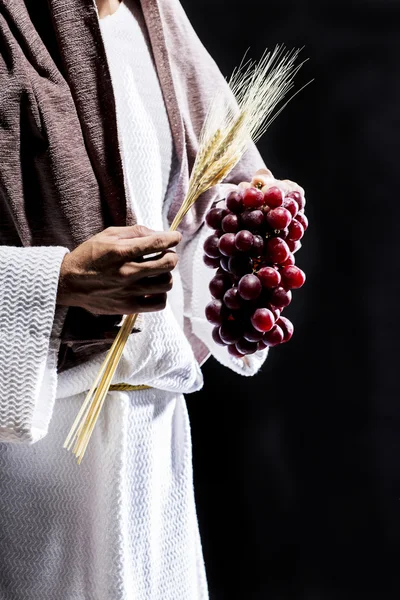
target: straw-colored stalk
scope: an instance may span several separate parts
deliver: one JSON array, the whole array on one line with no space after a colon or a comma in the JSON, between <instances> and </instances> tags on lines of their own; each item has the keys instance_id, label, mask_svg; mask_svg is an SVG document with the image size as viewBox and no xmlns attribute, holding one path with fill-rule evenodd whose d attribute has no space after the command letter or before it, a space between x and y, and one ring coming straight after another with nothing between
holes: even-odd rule
<instances>
[{"instance_id":1,"label":"straw-colored stalk","mask_svg":"<svg viewBox=\"0 0 400 600\"><path fill-rule=\"evenodd\" d=\"M202 194L225 179L242 157L250 141L257 141L288 102L275 111L278 105L293 87L293 78L302 65L294 66L298 55L298 50L286 53L283 47L277 47L271 52L265 52L259 63L249 61L236 69L228 83L232 93L226 94L217 93L211 105L205 120L199 142L199 147L190 178L187 194L169 230L176 230L187 213ZM79 465L82 460L125 346L138 315L125 315L120 329L80 410L65 442L64 447L72 449L77 458Z\"/></svg>"}]
</instances>

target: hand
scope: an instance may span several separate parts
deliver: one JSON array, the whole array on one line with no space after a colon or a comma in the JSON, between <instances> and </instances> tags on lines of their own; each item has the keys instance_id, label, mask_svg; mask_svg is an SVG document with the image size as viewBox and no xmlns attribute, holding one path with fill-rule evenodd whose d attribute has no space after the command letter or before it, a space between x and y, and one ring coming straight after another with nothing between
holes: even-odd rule
<instances>
[{"instance_id":1,"label":"hand","mask_svg":"<svg viewBox=\"0 0 400 600\"><path fill-rule=\"evenodd\" d=\"M81 244L74 250L66 255L61 266L57 300L57 304L65 306L78 306L96 314L130 314L163 310L166 304L167 293L172 287L172 277L171 272L177 264L178 259L176 253L170 250L180 242L182 235L178 232L156 232L145 227L136 225L128 227L110 227Z\"/></svg>"},{"instance_id":2,"label":"hand","mask_svg":"<svg viewBox=\"0 0 400 600\"><path fill-rule=\"evenodd\" d=\"M285 193L294 191L298 191L304 198L305 193L303 188L295 182L287 179L283 180L275 179L272 173L269 169L259 169L254 175L252 179L250 184L244 183L239 185L239 187L248 187L251 185L262 184L262 190L264 191L268 188L275 186L281 189Z\"/></svg>"}]
</instances>

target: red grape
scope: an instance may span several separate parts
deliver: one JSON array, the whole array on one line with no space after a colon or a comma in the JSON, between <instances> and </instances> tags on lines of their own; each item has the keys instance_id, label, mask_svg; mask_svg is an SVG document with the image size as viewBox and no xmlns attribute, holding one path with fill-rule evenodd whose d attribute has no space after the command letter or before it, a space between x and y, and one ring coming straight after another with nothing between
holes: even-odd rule
<instances>
[{"instance_id":1,"label":"red grape","mask_svg":"<svg viewBox=\"0 0 400 600\"><path fill-rule=\"evenodd\" d=\"M235 344L237 351L238 351L243 355L247 355L252 354L257 351L258 347L258 346L257 342L251 342L244 338L242 338Z\"/></svg>"},{"instance_id":2,"label":"red grape","mask_svg":"<svg viewBox=\"0 0 400 600\"><path fill-rule=\"evenodd\" d=\"M304 233L304 231L303 227L300 222L296 221L298 220L293 220L288 227L289 231L288 235L288 239L295 241L299 240L303 237Z\"/></svg>"},{"instance_id":3,"label":"red grape","mask_svg":"<svg viewBox=\"0 0 400 600\"><path fill-rule=\"evenodd\" d=\"M238 350L235 344L231 344L230 346L229 344L227 349L229 354L237 358L243 358L244 354Z\"/></svg>"},{"instance_id":4,"label":"red grape","mask_svg":"<svg viewBox=\"0 0 400 600\"><path fill-rule=\"evenodd\" d=\"M285 241L278 237L275 237L268 240L266 244L266 256L269 261L275 263L281 263L285 261L289 257L290 251L288 245Z\"/></svg>"},{"instance_id":5,"label":"red grape","mask_svg":"<svg viewBox=\"0 0 400 600\"><path fill-rule=\"evenodd\" d=\"M294 331L294 327L290 320L286 318L281 316L277 321L277 325L282 328L284 338L282 343L287 342L291 339Z\"/></svg>"},{"instance_id":6,"label":"red grape","mask_svg":"<svg viewBox=\"0 0 400 600\"><path fill-rule=\"evenodd\" d=\"M293 253L297 252L300 248L301 247L301 243L299 240L295 241L291 240L287 240L287 244L290 251Z\"/></svg>"},{"instance_id":7,"label":"red grape","mask_svg":"<svg viewBox=\"0 0 400 600\"><path fill-rule=\"evenodd\" d=\"M215 343L216 343L219 345L225 346L226 345L221 339L219 333L219 326L217 326L213 328L212 333L212 337Z\"/></svg>"},{"instance_id":8,"label":"red grape","mask_svg":"<svg viewBox=\"0 0 400 600\"><path fill-rule=\"evenodd\" d=\"M253 268L253 264L252 260L247 256L243 255L241 256L237 256L229 258L228 268L230 273L236 276L241 277L247 273L251 273Z\"/></svg>"},{"instance_id":9,"label":"red grape","mask_svg":"<svg viewBox=\"0 0 400 600\"><path fill-rule=\"evenodd\" d=\"M211 323L215 325L221 325L227 313L227 309L220 300L213 299L209 304L208 303L205 309L205 313L207 320Z\"/></svg>"},{"instance_id":10,"label":"red grape","mask_svg":"<svg viewBox=\"0 0 400 600\"><path fill-rule=\"evenodd\" d=\"M277 287L280 283L281 279L281 275L277 270L272 267L262 267L257 273L257 274L264 288L272 288Z\"/></svg>"},{"instance_id":11,"label":"red grape","mask_svg":"<svg viewBox=\"0 0 400 600\"><path fill-rule=\"evenodd\" d=\"M292 191L294 192L289 192L286 196L287 198L291 198L295 200L299 206L299 210L300 210L304 209L306 202L304 197L301 193L297 191Z\"/></svg>"},{"instance_id":12,"label":"red grape","mask_svg":"<svg viewBox=\"0 0 400 600\"><path fill-rule=\"evenodd\" d=\"M228 308L232 310L237 310L241 308L243 304L243 300L239 294L238 288L232 287L226 291L223 297L223 301Z\"/></svg>"},{"instance_id":13,"label":"red grape","mask_svg":"<svg viewBox=\"0 0 400 600\"><path fill-rule=\"evenodd\" d=\"M278 287L271 290L270 303L274 306L279 308L283 308L289 305L291 301L292 297L290 290L287 290L282 287Z\"/></svg>"},{"instance_id":14,"label":"red grape","mask_svg":"<svg viewBox=\"0 0 400 600\"><path fill-rule=\"evenodd\" d=\"M222 299L226 291L230 287L231 283L228 275L226 273L222 274L216 274L211 280L209 284L209 289L213 297L217 299Z\"/></svg>"},{"instance_id":15,"label":"red grape","mask_svg":"<svg viewBox=\"0 0 400 600\"><path fill-rule=\"evenodd\" d=\"M204 254L203 256L203 260L207 267L208 266L210 268L218 268L220 264L220 259L218 258L212 258Z\"/></svg>"},{"instance_id":16,"label":"red grape","mask_svg":"<svg viewBox=\"0 0 400 600\"><path fill-rule=\"evenodd\" d=\"M287 209L282 207L271 209L266 216L266 220L270 227L274 229L280 230L284 229L288 226L292 219L292 215Z\"/></svg>"},{"instance_id":17,"label":"red grape","mask_svg":"<svg viewBox=\"0 0 400 600\"><path fill-rule=\"evenodd\" d=\"M282 206L284 197L282 190L275 186L268 189L264 194L264 201L269 207L274 208Z\"/></svg>"},{"instance_id":18,"label":"red grape","mask_svg":"<svg viewBox=\"0 0 400 600\"><path fill-rule=\"evenodd\" d=\"M232 256L236 253L235 240L235 234L231 233L225 233L220 237L218 245L219 251L226 256Z\"/></svg>"},{"instance_id":19,"label":"red grape","mask_svg":"<svg viewBox=\"0 0 400 600\"><path fill-rule=\"evenodd\" d=\"M283 266L290 266L295 264L295 258L293 254L291 253L290 253L287 259L282 263L280 264Z\"/></svg>"},{"instance_id":20,"label":"red grape","mask_svg":"<svg viewBox=\"0 0 400 600\"><path fill-rule=\"evenodd\" d=\"M258 257L262 255L264 250L264 242L263 238L259 235L255 234L253 237L253 245L249 252L250 256Z\"/></svg>"},{"instance_id":21,"label":"red grape","mask_svg":"<svg viewBox=\"0 0 400 600\"><path fill-rule=\"evenodd\" d=\"M269 309L270 309L274 316L275 322L276 322L278 318L279 318L281 313L281 309L276 307L274 307L271 305L269 305Z\"/></svg>"},{"instance_id":22,"label":"red grape","mask_svg":"<svg viewBox=\"0 0 400 600\"><path fill-rule=\"evenodd\" d=\"M236 234L235 239L235 245L237 249L244 252L247 252L252 248L254 239L252 233L246 230L241 230Z\"/></svg>"},{"instance_id":23,"label":"red grape","mask_svg":"<svg viewBox=\"0 0 400 600\"><path fill-rule=\"evenodd\" d=\"M204 249L205 254L211 258L216 258L220 257L220 252L218 248L219 241L219 237L215 234L212 235L208 237L207 237L204 243L203 249Z\"/></svg>"},{"instance_id":24,"label":"red grape","mask_svg":"<svg viewBox=\"0 0 400 600\"><path fill-rule=\"evenodd\" d=\"M291 213L292 217L294 217L298 214L299 207L296 201L292 198L285 197L283 204L284 209L285 208Z\"/></svg>"},{"instance_id":25,"label":"red grape","mask_svg":"<svg viewBox=\"0 0 400 600\"><path fill-rule=\"evenodd\" d=\"M242 328L240 324L236 321L225 321L221 326L219 330L220 337L222 341L226 344L232 344L237 342L241 338L242 332Z\"/></svg>"},{"instance_id":26,"label":"red grape","mask_svg":"<svg viewBox=\"0 0 400 600\"><path fill-rule=\"evenodd\" d=\"M252 274L247 274L240 279L238 287L240 296L245 300L249 300L256 299L260 295L262 288L261 282L256 275Z\"/></svg>"},{"instance_id":27,"label":"red grape","mask_svg":"<svg viewBox=\"0 0 400 600\"><path fill-rule=\"evenodd\" d=\"M222 220L221 226L223 231L226 233L236 233L239 227L239 219L237 215L233 214L227 214Z\"/></svg>"},{"instance_id":28,"label":"red grape","mask_svg":"<svg viewBox=\"0 0 400 600\"><path fill-rule=\"evenodd\" d=\"M214 229L219 229L221 226L222 219L228 214L227 210L223 208L212 208L206 215L205 219L208 226Z\"/></svg>"},{"instance_id":29,"label":"red grape","mask_svg":"<svg viewBox=\"0 0 400 600\"><path fill-rule=\"evenodd\" d=\"M222 256L219 260L220 267L226 272L229 272L229 263L230 257L226 256Z\"/></svg>"},{"instance_id":30,"label":"red grape","mask_svg":"<svg viewBox=\"0 0 400 600\"><path fill-rule=\"evenodd\" d=\"M243 197L243 204L245 208L257 208L261 207L264 203L264 194L260 190L250 187L244 190Z\"/></svg>"},{"instance_id":31,"label":"red grape","mask_svg":"<svg viewBox=\"0 0 400 600\"><path fill-rule=\"evenodd\" d=\"M283 342L284 338L284 334L281 327L278 325L274 325L271 330L265 333L263 337L262 342L267 346L274 346L279 344Z\"/></svg>"},{"instance_id":32,"label":"red grape","mask_svg":"<svg viewBox=\"0 0 400 600\"><path fill-rule=\"evenodd\" d=\"M308 227L308 219L304 213L300 212L296 215L295 219L303 226L304 231L306 231Z\"/></svg>"},{"instance_id":33,"label":"red grape","mask_svg":"<svg viewBox=\"0 0 400 600\"><path fill-rule=\"evenodd\" d=\"M302 287L304 283L306 278L305 274L302 270L295 266L287 266L281 269L282 282L283 286L288 289L297 289Z\"/></svg>"},{"instance_id":34,"label":"red grape","mask_svg":"<svg viewBox=\"0 0 400 600\"><path fill-rule=\"evenodd\" d=\"M241 218L241 222L244 227L249 230L254 231L258 231L262 228L265 223L265 216L262 210L247 210L242 213Z\"/></svg>"},{"instance_id":35,"label":"red grape","mask_svg":"<svg viewBox=\"0 0 400 600\"><path fill-rule=\"evenodd\" d=\"M269 309L265 308L257 308L251 318L251 322L254 328L261 332L265 332L270 330L273 326L275 321L273 313Z\"/></svg>"},{"instance_id":36,"label":"red grape","mask_svg":"<svg viewBox=\"0 0 400 600\"><path fill-rule=\"evenodd\" d=\"M226 199L226 204L228 209L232 212L237 214L243 211L243 201L242 194L239 192L233 191L228 194L228 195Z\"/></svg>"},{"instance_id":37,"label":"red grape","mask_svg":"<svg viewBox=\"0 0 400 600\"><path fill-rule=\"evenodd\" d=\"M263 332L261 332L256 329L250 324L244 331L243 333L243 337L247 340L251 342L257 342L261 340L263 336Z\"/></svg>"}]
</instances>

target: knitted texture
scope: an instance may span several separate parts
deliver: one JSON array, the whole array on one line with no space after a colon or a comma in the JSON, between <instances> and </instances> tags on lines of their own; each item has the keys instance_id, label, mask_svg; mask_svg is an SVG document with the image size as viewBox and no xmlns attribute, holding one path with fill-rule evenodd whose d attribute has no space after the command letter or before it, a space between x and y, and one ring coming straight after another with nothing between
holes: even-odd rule
<instances>
[{"instance_id":1,"label":"knitted texture","mask_svg":"<svg viewBox=\"0 0 400 600\"><path fill-rule=\"evenodd\" d=\"M47 432L56 393L56 371L59 327L58 320L54 320L56 296L61 262L67 250L63 248L55 247L20 248L2 246L0 250L0 441L15 442L35 442L44 436Z\"/></svg>"}]
</instances>

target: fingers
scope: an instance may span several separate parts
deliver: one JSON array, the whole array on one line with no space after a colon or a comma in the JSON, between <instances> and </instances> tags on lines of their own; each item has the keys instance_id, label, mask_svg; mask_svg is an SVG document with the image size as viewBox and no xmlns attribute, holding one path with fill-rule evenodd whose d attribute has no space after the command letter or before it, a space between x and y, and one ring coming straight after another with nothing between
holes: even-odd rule
<instances>
[{"instance_id":1,"label":"fingers","mask_svg":"<svg viewBox=\"0 0 400 600\"><path fill-rule=\"evenodd\" d=\"M137 312L154 312L164 310L166 306L167 300L167 295L165 292L164 294L160 294L138 298L136 304L137 308Z\"/></svg>"},{"instance_id":2,"label":"fingers","mask_svg":"<svg viewBox=\"0 0 400 600\"><path fill-rule=\"evenodd\" d=\"M106 233L119 238L120 239L131 239L143 237L152 235L156 233L155 231L146 227L142 225L133 225L135 226L112 227L108 227L105 231Z\"/></svg>"},{"instance_id":3,"label":"fingers","mask_svg":"<svg viewBox=\"0 0 400 600\"><path fill-rule=\"evenodd\" d=\"M182 236L179 232L173 231L175 232L158 232L131 240L126 240L126 243L119 246L119 251L121 256L125 262L134 261L152 254L162 252L176 246L182 240Z\"/></svg>"},{"instance_id":4,"label":"fingers","mask_svg":"<svg viewBox=\"0 0 400 600\"><path fill-rule=\"evenodd\" d=\"M145 277L154 277L174 270L178 262L178 258L175 252L171 251L167 251L163 255L155 257L154 259L148 259L142 262L137 263L133 263L124 266L125 273L129 278L130 276L134 282Z\"/></svg>"},{"instance_id":5,"label":"fingers","mask_svg":"<svg viewBox=\"0 0 400 600\"><path fill-rule=\"evenodd\" d=\"M158 276L152 277L147 277L134 282L130 290L130 293L135 296L142 296L158 294L163 294L170 291L173 286L173 279L171 273L168 272Z\"/></svg>"}]
</instances>

